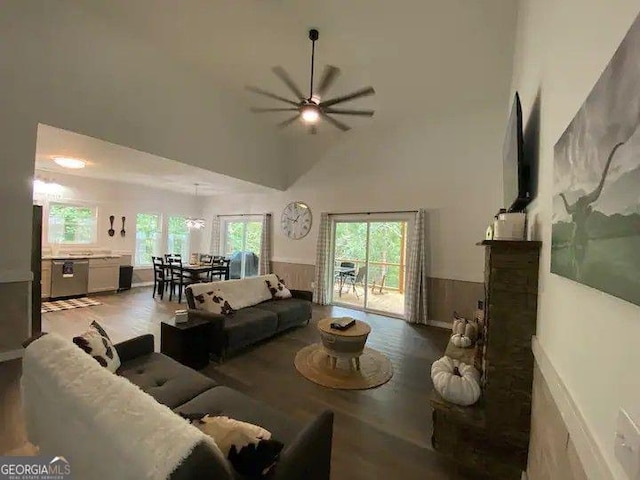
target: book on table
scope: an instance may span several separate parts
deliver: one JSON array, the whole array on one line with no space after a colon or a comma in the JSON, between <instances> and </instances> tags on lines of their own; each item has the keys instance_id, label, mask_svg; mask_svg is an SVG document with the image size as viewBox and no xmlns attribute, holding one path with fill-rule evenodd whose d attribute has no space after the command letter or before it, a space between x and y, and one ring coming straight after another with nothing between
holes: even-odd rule
<instances>
[{"instance_id":1,"label":"book on table","mask_svg":"<svg viewBox=\"0 0 640 480\"><path fill-rule=\"evenodd\" d=\"M347 317L343 317L341 318L336 318L330 325L332 329L341 330L346 330L350 328L355 325L356 321L354 319Z\"/></svg>"}]
</instances>

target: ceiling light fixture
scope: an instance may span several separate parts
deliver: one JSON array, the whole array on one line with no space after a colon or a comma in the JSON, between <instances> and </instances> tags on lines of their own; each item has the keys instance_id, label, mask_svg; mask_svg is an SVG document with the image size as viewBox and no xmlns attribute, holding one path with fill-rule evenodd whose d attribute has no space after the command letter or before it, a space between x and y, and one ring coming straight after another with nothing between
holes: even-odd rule
<instances>
[{"instance_id":1,"label":"ceiling light fixture","mask_svg":"<svg viewBox=\"0 0 640 480\"><path fill-rule=\"evenodd\" d=\"M86 167L86 162L83 160L75 158L58 156L51 157L55 163L64 168L73 169L80 169Z\"/></svg>"},{"instance_id":2,"label":"ceiling light fixture","mask_svg":"<svg viewBox=\"0 0 640 480\"><path fill-rule=\"evenodd\" d=\"M185 219L185 223L188 229L194 229L199 230L205 227L205 220L202 218L188 217ZM195 191L196 200L198 196L198 189L199 183L194 183Z\"/></svg>"},{"instance_id":3,"label":"ceiling light fixture","mask_svg":"<svg viewBox=\"0 0 640 480\"><path fill-rule=\"evenodd\" d=\"M310 124L316 123L319 119L320 116L317 105L313 104L309 104L302 107L301 112L302 119L305 123Z\"/></svg>"},{"instance_id":4,"label":"ceiling light fixture","mask_svg":"<svg viewBox=\"0 0 640 480\"><path fill-rule=\"evenodd\" d=\"M340 71L336 66L326 66L319 83L315 84L315 45L319 37L318 29L309 29L309 38L312 42L311 55L311 69L309 95L305 95L285 70L281 67L273 67L272 71L291 91L295 96L295 101L259 88L250 86L246 87L251 92L288 104L288 107L277 107L271 108L255 107L250 110L255 113L276 112L284 112L288 111L295 112L293 116L279 123L278 128L285 128L300 118L308 127L308 132L315 135L318 131L318 125L321 119L343 131L348 131L351 127L333 117L337 115L343 115L369 117L374 115L374 110L347 109L335 108L337 105L375 94L375 90L371 87L366 87L349 94L322 101L320 99L325 96L339 75Z\"/></svg>"}]
</instances>

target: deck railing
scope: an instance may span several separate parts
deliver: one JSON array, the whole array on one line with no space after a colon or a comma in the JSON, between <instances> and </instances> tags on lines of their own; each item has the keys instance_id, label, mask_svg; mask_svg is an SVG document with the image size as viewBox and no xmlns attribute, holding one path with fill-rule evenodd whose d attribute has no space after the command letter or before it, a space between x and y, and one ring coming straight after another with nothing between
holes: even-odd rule
<instances>
[{"instance_id":1,"label":"deck railing","mask_svg":"<svg viewBox=\"0 0 640 480\"><path fill-rule=\"evenodd\" d=\"M390 290L396 290L400 293L404 293L405 274L406 266L405 264L389 262L369 261L368 264L372 266L380 267L384 269L388 267L399 268L398 281L398 286L387 284L386 282L384 288ZM360 260L345 258L335 258L335 265L338 266L343 262L350 262L355 264L356 274L360 267L365 265L367 262L364 260ZM374 284L379 285L380 279L373 275L369 271L368 279L369 287ZM389 278L387 274L387 279Z\"/></svg>"}]
</instances>

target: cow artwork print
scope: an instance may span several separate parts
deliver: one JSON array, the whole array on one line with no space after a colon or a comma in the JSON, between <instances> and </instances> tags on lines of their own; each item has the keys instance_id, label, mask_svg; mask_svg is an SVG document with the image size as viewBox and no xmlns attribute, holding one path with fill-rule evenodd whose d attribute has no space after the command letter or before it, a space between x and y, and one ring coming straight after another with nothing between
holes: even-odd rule
<instances>
[{"instance_id":1,"label":"cow artwork print","mask_svg":"<svg viewBox=\"0 0 640 480\"><path fill-rule=\"evenodd\" d=\"M194 296L195 301L198 302L198 308L207 311L227 316L232 315L235 311L227 300L222 297L219 290L215 291L211 291L198 295Z\"/></svg>"},{"instance_id":2,"label":"cow artwork print","mask_svg":"<svg viewBox=\"0 0 640 480\"><path fill-rule=\"evenodd\" d=\"M273 300L285 299L293 297L290 291L286 286L283 281L278 276L278 282L274 287L271 281L265 280L271 294Z\"/></svg>"},{"instance_id":3,"label":"cow artwork print","mask_svg":"<svg viewBox=\"0 0 640 480\"><path fill-rule=\"evenodd\" d=\"M89 330L81 335L73 338L73 343L90 355L102 366L115 373L121 364L118 354L109 337L102 327L98 323L94 321L91 325Z\"/></svg>"}]
</instances>

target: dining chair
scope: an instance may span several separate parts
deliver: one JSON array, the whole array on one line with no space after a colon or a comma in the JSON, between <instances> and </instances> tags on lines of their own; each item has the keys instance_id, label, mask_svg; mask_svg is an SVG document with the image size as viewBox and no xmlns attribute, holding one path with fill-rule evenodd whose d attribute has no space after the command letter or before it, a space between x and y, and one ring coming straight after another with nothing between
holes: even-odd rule
<instances>
[{"instance_id":1,"label":"dining chair","mask_svg":"<svg viewBox=\"0 0 640 480\"><path fill-rule=\"evenodd\" d=\"M178 303L181 303L184 287L198 282L193 278L184 272L181 258L171 258L169 265L170 270L169 299L172 302L172 297L176 287L178 288Z\"/></svg>"},{"instance_id":2,"label":"dining chair","mask_svg":"<svg viewBox=\"0 0 640 480\"><path fill-rule=\"evenodd\" d=\"M154 275L154 279L153 292L152 297L156 297L155 296L158 292L162 301L165 289L165 287L167 284L167 277L166 266L164 261L162 257L157 257L153 256L152 259Z\"/></svg>"},{"instance_id":3,"label":"dining chair","mask_svg":"<svg viewBox=\"0 0 640 480\"><path fill-rule=\"evenodd\" d=\"M345 283L349 283L352 287L353 291L359 300L359 295L357 290L356 285L360 284L366 290L366 286L364 283L367 272L367 266L363 266L358 269L357 274L353 275L349 275L345 277Z\"/></svg>"},{"instance_id":4,"label":"dining chair","mask_svg":"<svg viewBox=\"0 0 640 480\"><path fill-rule=\"evenodd\" d=\"M355 277L355 273L356 265L354 262L346 261L342 261L339 265L339 270L335 273L334 277L334 281L337 280L339 281L340 290L339 291L339 295L341 295L343 286L347 279L351 277Z\"/></svg>"},{"instance_id":5,"label":"dining chair","mask_svg":"<svg viewBox=\"0 0 640 480\"><path fill-rule=\"evenodd\" d=\"M212 255L211 266L225 267L225 257L218 255ZM219 270L215 272L210 270L209 274L209 281L218 280L223 280L225 275L223 271Z\"/></svg>"}]
</instances>

